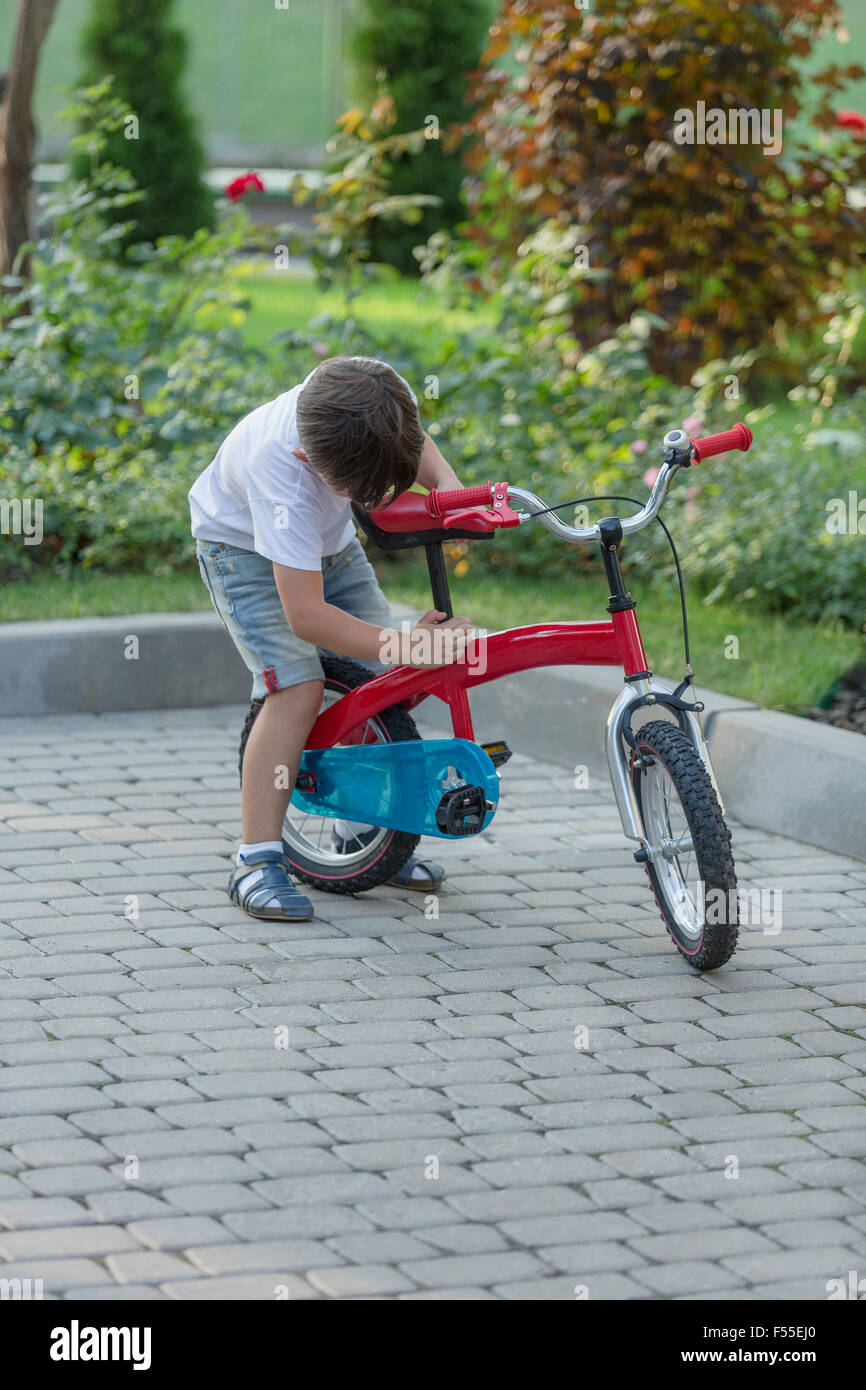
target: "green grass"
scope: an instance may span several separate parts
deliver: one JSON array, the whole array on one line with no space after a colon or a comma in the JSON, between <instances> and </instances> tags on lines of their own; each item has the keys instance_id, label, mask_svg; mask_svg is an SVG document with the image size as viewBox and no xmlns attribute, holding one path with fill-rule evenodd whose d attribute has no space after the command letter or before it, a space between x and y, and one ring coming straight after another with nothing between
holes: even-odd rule
<instances>
[{"instance_id":1,"label":"green grass","mask_svg":"<svg viewBox=\"0 0 866 1390\"><path fill-rule=\"evenodd\" d=\"M835 624L809 624L772 617L733 603L702 604L695 593L689 603L692 659L700 685L793 713L810 707L822 697L840 673L866 654L863 642L854 631ZM211 605L193 565L188 570L163 576L77 571L69 580L46 574L9 583L0 592L0 622L183 611L208 611ZM475 574L471 572L452 584L455 609L489 631L541 620L604 619L607 594L602 579L546 580ZM659 674L679 679L683 668L680 609L676 588L645 590L633 584L646 651L652 668ZM394 562L376 560L381 582L390 599L426 609L431 603L425 566L417 560ZM732 635L739 640L739 659L725 659L725 645Z\"/></svg>"},{"instance_id":2,"label":"green grass","mask_svg":"<svg viewBox=\"0 0 866 1390\"><path fill-rule=\"evenodd\" d=\"M435 360L438 344L456 332L466 331L486 319L493 328L494 316L492 308L482 305L472 312L446 310L440 297L414 280L389 275L379 283L369 286L352 303L352 311L366 329L380 340L386 352L390 335L423 340L428 360ZM340 317L345 313L344 299L335 291L322 294L312 276L248 268L243 281L251 306L244 330L248 343L265 348L276 332L306 328L314 316L327 313Z\"/></svg>"},{"instance_id":3,"label":"green grass","mask_svg":"<svg viewBox=\"0 0 866 1390\"><path fill-rule=\"evenodd\" d=\"M210 601L195 566L186 571L159 576L146 573L127 573L115 574L79 569L66 578L58 570L6 582L0 589L0 622L34 621L52 619L200 610L210 609Z\"/></svg>"}]
</instances>

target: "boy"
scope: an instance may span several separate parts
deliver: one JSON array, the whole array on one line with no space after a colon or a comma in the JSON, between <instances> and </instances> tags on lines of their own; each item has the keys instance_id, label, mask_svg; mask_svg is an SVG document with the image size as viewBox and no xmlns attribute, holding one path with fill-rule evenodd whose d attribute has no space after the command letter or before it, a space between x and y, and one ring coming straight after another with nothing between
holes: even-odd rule
<instances>
[{"instance_id":1,"label":"boy","mask_svg":"<svg viewBox=\"0 0 866 1390\"><path fill-rule=\"evenodd\" d=\"M252 697L265 699L245 749L242 780L242 842L228 887L230 899L253 917L292 921L312 918L314 908L292 881L281 841L282 827L306 739L322 703L323 673L316 648L375 662L387 641L395 641L388 605L356 536L351 513L352 500L368 509L385 505L417 481L425 488L459 488L460 482L418 420L417 401L406 382L386 363L366 357L335 357L322 362L301 384L248 414L232 431L188 495L201 575L218 613L253 676ZM416 626L444 630L437 661L424 662L412 654L409 634L395 634L406 665L443 664L463 656L471 622L430 610ZM411 858L392 882L423 891L435 891L445 875L441 867ZM348 846L364 828L337 823L335 844ZM277 767L288 768L287 789L275 786Z\"/></svg>"}]
</instances>

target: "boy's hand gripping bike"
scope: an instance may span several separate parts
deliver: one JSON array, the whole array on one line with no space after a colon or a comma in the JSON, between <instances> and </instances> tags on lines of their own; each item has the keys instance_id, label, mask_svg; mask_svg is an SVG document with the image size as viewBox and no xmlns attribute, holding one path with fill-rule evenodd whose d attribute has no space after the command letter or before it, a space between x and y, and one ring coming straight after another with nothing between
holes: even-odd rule
<instances>
[{"instance_id":1,"label":"boy's hand gripping bike","mask_svg":"<svg viewBox=\"0 0 866 1390\"><path fill-rule=\"evenodd\" d=\"M733 429L698 440L674 429L663 438L663 461L645 506L631 517L608 517L584 528L565 525L551 509L529 490L503 483L422 494L409 491L378 512L354 511L369 537L385 549L425 548L436 609L452 615L441 543L489 538L498 530L518 527L534 517L565 543L599 545L610 592L607 620L538 623L494 633L482 638L484 661L463 660L437 668L395 666L376 676L361 663L324 656L325 692L322 711L312 728L284 825L284 847L298 879L330 892L357 893L389 880L413 853L421 834L450 838L471 836L486 829L496 812L499 788L497 769L511 755L505 743L476 743L467 693L473 686L521 671L551 665L605 665L622 667L625 686L610 710L603 744L624 834L638 845L633 858L644 864L661 914L679 951L696 969L709 970L724 964L735 950L738 923L735 869L720 796L699 721L701 705L690 698L691 667L678 687L652 675L643 649L634 601L624 588L619 558L622 538L644 528L657 517L674 474L716 454L750 448L752 431L738 423ZM431 695L449 705L454 738L421 740L409 711ZM333 832L337 820L370 827L350 840ZM667 715L633 728L633 717L648 706ZM260 701L250 711L241 742L242 753Z\"/></svg>"}]
</instances>

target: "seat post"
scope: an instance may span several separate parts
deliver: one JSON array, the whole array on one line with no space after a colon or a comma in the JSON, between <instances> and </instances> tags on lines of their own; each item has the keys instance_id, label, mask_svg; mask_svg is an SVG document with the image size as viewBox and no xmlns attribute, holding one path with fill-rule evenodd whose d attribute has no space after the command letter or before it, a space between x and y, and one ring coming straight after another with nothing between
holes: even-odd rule
<instances>
[{"instance_id":1,"label":"seat post","mask_svg":"<svg viewBox=\"0 0 866 1390\"><path fill-rule=\"evenodd\" d=\"M441 542L436 542L425 545L425 551L432 592L433 604L436 609L445 613L449 619L453 616L447 573Z\"/></svg>"},{"instance_id":2,"label":"seat post","mask_svg":"<svg viewBox=\"0 0 866 1390\"><path fill-rule=\"evenodd\" d=\"M453 617L453 612L445 563L441 542L434 542L424 545L430 579L434 607L438 610L444 612L447 618ZM455 684L449 684L445 698L450 709L454 737L474 741L474 734L467 690Z\"/></svg>"}]
</instances>

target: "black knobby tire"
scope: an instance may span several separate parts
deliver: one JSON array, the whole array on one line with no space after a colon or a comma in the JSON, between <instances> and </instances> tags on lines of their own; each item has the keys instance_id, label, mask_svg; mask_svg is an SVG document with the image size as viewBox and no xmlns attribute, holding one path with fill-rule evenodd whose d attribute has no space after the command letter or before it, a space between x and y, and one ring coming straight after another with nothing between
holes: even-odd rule
<instances>
[{"instance_id":1,"label":"black knobby tire","mask_svg":"<svg viewBox=\"0 0 866 1390\"><path fill-rule=\"evenodd\" d=\"M313 855L306 855L284 839L284 848L296 878L320 890L345 895L354 894L374 888L390 880L413 854L419 842L420 836L396 830L382 831L384 837L371 846L368 854L357 856L350 876L335 877ZM371 679L371 671L350 659L322 658L326 691L344 694ZM417 728L403 705L396 705L380 712L371 722L384 742L406 741L420 738ZM242 779L243 758L249 734L264 702L261 698L252 702L242 731L239 752L239 775Z\"/></svg>"},{"instance_id":2,"label":"black knobby tire","mask_svg":"<svg viewBox=\"0 0 866 1390\"><path fill-rule=\"evenodd\" d=\"M678 727L661 719L645 725L635 733L638 749L647 762L645 770L635 754L632 759L632 778L644 825L651 805L659 806L657 790L650 790L649 777L658 776L658 763L670 779L691 837L697 871L704 888L702 899L696 899L697 918L688 931L677 913L670 886L677 873L663 859L645 866L661 915L680 953L698 971L714 970L728 961L736 948L738 933L738 911L735 868L731 848L731 838L713 784L690 738ZM674 856L671 862L679 870L681 856Z\"/></svg>"}]
</instances>

